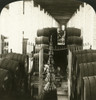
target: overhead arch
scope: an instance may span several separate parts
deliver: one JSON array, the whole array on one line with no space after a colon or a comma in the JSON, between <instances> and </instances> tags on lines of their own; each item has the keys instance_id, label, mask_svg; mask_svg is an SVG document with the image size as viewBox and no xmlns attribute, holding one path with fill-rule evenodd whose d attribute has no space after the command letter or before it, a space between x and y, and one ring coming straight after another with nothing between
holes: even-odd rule
<instances>
[{"instance_id":1,"label":"overhead arch","mask_svg":"<svg viewBox=\"0 0 96 100\"><path fill-rule=\"evenodd\" d=\"M43 7L45 9L45 13L47 11L50 15L54 17L56 20L57 21L62 25L65 25L68 21L72 15L73 13L73 11L74 13L76 9L79 9L79 2L82 2L80 3L85 2L88 4L92 6L96 13L96 0L61 0L62 1L56 0L32 0L38 4L39 4L40 2L41 8L43 3L43 5L46 4L48 1L48 4ZM24 1L22 0L0 0L0 14L2 10L7 4L18 1ZM77 2L76 6L75 3L74 5L75 1ZM66 2L65 5L64 6L64 2ZM72 3L69 3L67 2L71 2ZM26 1L28 0L23 0ZM68 3L68 5L66 4L67 3Z\"/></svg>"},{"instance_id":2,"label":"overhead arch","mask_svg":"<svg viewBox=\"0 0 96 100\"><path fill-rule=\"evenodd\" d=\"M3 8L4 7L8 4L12 2L19 1L23 1L21 0L0 0L0 13ZM85 2L91 5L95 10L96 12L96 0L77 0L75 1L80 1Z\"/></svg>"}]
</instances>

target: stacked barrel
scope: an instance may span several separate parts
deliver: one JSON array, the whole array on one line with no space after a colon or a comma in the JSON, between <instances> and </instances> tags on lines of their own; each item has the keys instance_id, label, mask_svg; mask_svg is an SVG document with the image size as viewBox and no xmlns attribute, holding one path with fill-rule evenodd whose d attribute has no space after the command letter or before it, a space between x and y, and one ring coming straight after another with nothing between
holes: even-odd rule
<instances>
[{"instance_id":1,"label":"stacked barrel","mask_svg":"<svg viewBox=\"0 0 96 100\"><path fill-rule=\"evenodd\" d=\"M69 27L67 28L66 29L66 34L65 43L68 49L68 93L70 100L71 98L73 88L72 90L73 86L73 83L72 85L73 81L73 76L72 78L73 73L73 69L72 65L73 61L72 63L73 59L73 54L72 53L73 51L82 50L82 43L83 41L81 37L80 38L81 34L81 30L77 28Z\"/></svg>"},{"instance_id":2,"label":"stacked barrel","mask_svg":"<svg viewBox=\"0 0 96 100\"><path fill-rule=\"evenodd\" d=\"M94 99L92 98L96 98L94 94L96 93L94 89L93 91L91 90L94 86L95 89L95 85L93 83L96 81L89 81L93 79L94 76L95 78L96 72L96 50L80 50L74 49L76 50L69 50L70 52L69 61L70 61L68 65L70 67L71 71L70 70L71 76L69 73L69 78L71 79L70 82L70 91L69 95L70 93L69 98L71 100L96 100ZM90 95L87 93L90 93L91 97L91 99L84 99L88 97L85 96ZM85 88L87 87L87 91L88 89L90 90L88 91L87 92ZM92 78L89 77L91 76ZM88 78L85 78L86 77Z\"/></svg>"},{"instance_id":3,"label":"stacked barrel","mask_svg":"<svg viewBox=\"0 0 96 100\"><path fill-rule=\"evenodd\" d=\"M80 38L81 34L81 30L77 28L69 27L70 28L66 28L66 45L80 45L81 46L83 42L81 36Z\"/></svg>"},{"instance_id":4,"label":"stacked barrel","mask_svg":"<svg viewBox=\"0 0 96 100\"><path fill-rule=\"evenodd\" d=\"M2 99L4 96L9 95L11 94L12 86L12 77L8 70L0 68L0 98Z\"/></svg>"},{"instance_id":5,"label":"stacked barrel","mask_svg":"<svg viewBox=\"0 0 96 100\"><path fill-rule=\"evenodd\" d=\"M35 48L34 61L34 70L35 72L39 72L39 52L41 49L41 47L44 51L43 58L44 56L44 64L46 64L48 59L49 44L50 37L52 34L52 40L54 48L57 44L57 28L42 28L44 29L39 29L37 32L37 37L35 39L35 45L36 43Z\"/></svg>"},{"instance_id":6,"label":"stacked barrel","mask_svg":"<svg viewBox=\"0 0 96 100\"><path fill-rule=\"evenodd\" d=\"M83 100L96 100L96 76L92 76L88 77L85 77L83 78L84 82L84 87L83 85L84 91Z\"/></svg>"},{"instance_id":7,"label":"stacked barrel","mask_svg":"<svg viewBox=\"0 0 96 100\"><path fill-rule=\"evenodd\" d=\"M1 56L0 63L0 97L4 97L5 94L5 96L7 95L11 95L12 98L12 95L17 95L21 96L21 95L26 93L27 91L27 87L28 89L27 84L28 86L27 82L28 81L27 78L28 71L27 73L28 65L28 57L29 56L20 54L14 53L9 53L3 56Z\"/></svg>"}]
</instances>

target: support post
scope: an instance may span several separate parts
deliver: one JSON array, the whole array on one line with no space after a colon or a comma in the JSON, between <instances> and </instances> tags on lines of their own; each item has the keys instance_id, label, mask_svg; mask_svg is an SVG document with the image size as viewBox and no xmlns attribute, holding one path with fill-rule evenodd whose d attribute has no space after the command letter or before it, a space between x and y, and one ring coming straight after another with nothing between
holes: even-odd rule
<instances>
[{"instance_id":1,"label":"support post","mask_svg":"<svg viewBox=\"0 0 96 100\"><path fill-rule=\"evenodd\" d=\"M41 50L39 52L39 95L38 93L39 97L42 93L43 87L43 79L42 75L43 71L43 65L44 67L43 62L43 49L41 47Z\"/></svg>"}]
</instances>

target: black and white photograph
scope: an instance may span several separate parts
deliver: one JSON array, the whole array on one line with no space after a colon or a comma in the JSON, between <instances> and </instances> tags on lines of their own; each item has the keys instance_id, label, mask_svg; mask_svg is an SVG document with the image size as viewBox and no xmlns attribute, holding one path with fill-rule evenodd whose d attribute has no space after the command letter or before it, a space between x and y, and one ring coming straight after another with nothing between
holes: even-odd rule
<instances>
[{"instance_id":1,"label":"black and white photograph","mask_svg":"<svg viewBox=\"0 0 96 100\"><path fill-rule=\"evenodd\" d=\"M96 100L96 43L96 0L0 0L0 100Z\"/></svg>"}]
</instances>

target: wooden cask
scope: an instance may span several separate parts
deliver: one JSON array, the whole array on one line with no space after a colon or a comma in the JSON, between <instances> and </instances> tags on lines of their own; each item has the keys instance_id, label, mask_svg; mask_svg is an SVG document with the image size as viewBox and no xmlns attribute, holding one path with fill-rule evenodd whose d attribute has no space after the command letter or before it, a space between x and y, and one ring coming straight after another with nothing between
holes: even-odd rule
<instances>
[{"instance_id":1,"label":"wooden cask","mask_svg":"<svg viewBox=\"0 0 96 100\"><path fill-rule=\"evenodd\" d=\"M37 35L38 37L43 36L49 37L50 35L50 28L45 28L37 30Z\"/></svg>"},{"instance_id":2,"label":"wooden cask","mask_svg":"<svg viewBox=\"0 0 96 100\"><path fill-rule=\"evenodd\" d=\"M83 41L81 37L73 36L71 36L67 38L67 45L74 45L72 44L78 45L82 45L83 43Z\"/></svg>"},{"instance_id":3,"label":"wooden cask","mask_svg":"<svg viewBox=\"0 0 96 100\"><path fill-rule=\"evenodd\" d=\"M76 77L78 73L78 67L80 63L82 63L95 62L96 60L96 53L87 53L83 54L78 54L74 57L73 62L73 77L74 75L73 80L76 80ZM76 57L76 58L75 59L75 57Z\"/></svg>"},{"instance_id":4,"label":"wooden cask","mask_svg":"<svg viewBox=\"0 0 96 100\"><path fill-rule=\"evenodd\" d=\"M89 63L83 63L79 64L79 69L77 77L77 87L76 85L77 89L77 97L80 97L76 100L81 100L82 96L81 98L82 89L83 81L83 77L89 76L93 76L96 75L96 62L91 62Z\"/></svg>"},{"instance_id":5,"label":"wooden cask","mask_svg":"<svg viewBox=\"0 0 96 100\"><path fill-rule=\"evenodd\" d=\"M18 71L20 71L20 67L19 62L13 60L7 59L9 58L5 58L1 60L0 64L0 68L8 70L15 76L16 75L17 77L20 72ZM20 77L20 76L19 75L19 77Z\"/></svg>"},{"instance_id":6,"label":"wooden cask","mask_svg":"<svg viewBox=\"0 0 96 100\"><path fill-rule=\"evenodd\" d=\"M41 36L40 37L36 37L35 39L35 43L38 44L49 44L49 37Z\"/></svg>"},{"instance_id":7,"label":"wooden cask","mask_svg":"<svg viewBox=\"0 0 96 100\"><path fill-rule=\"evenodd\" d=\"M73 72L74 70L76 74L77 73L78 67L79 64L82 63L95 62L96 60L96 53L87 53L83 54L78 54L74 55L73 62L74 67L73 65Z\"/></svg>"},{"instance_id":8,"label":"wooden cask","mask_svg":"<svg viewBox=\"0 0 96 100\"><path fill-rule=\"evenodd\" d=\"M25 71L26 71L27 74L27 71L26 71L28 69L28 66L29 66L29 57L26 55L25 54L18 54L18 53L10 53L6 55L6 58L12 59L11 60L15 60L15 61L18 61L20 65L20 68L22 73L25 73ZM27 68L26 67L27 67ZM25 70L26 69L26 70Z\"/></svg>"},{"instance_id":9,"label":"wooden cask","mask_svg":"<svg viewBox=\"0 0 96 100\"><path fill-rule=\"evenodd\" d=\"M73 95L77 96L73 93L76 93L78 91L75 92L77 84L76 81L77 81L78 69L79 64L82 63L95 62L96 60L96 53L92 53L90 50L90 52L86 52L82 54L82 53L77 54L79 53L76 54L76 52L73 53L72 58L72 69L71 67L72 71L72 90L71 88Z\"/></svg>"},{"instance_id":10,"label":"wooden cask","mask_svg":"<svg viewBox=\"0 0 96 100\"><path fill-rule=\"evenodd\" d=\"M70 28L66 28L66 32L68 37L71 36L76 36L80 37L81 33L81 30L77 28L69 27Z\"/></svg>"},{"instance_id":11,"label":"wooden cask","mask_svg":"<svg viewBox=\"0 0 96 100\"><path fill-rule=\"evenodd\" d=\"M90 85L88 77L84 77L83 80L84 78L84 83L83 90L84 88L82 95L82 100L91 100L90 89Z\"/></svg>"},{"instance_id":12,"label":"wooden cask","mask_svg":"<svg viewBox=\"0 0 96 100\"><path fill-rule=\"evenodd\" d=\"M76 65L77 67L79 63L84 63L91 62L95 62L96 60L96 50L79 50L72 52L72 65L75 65L73 67L73 71L76 71L77 70Z\"/></svg>"},{"instance_id":13,"label":"wooden cask","mask_svg":"<svg viewBox=\"0 0 96 100\"><path fill-rule=\"evenodd\" d=\"M5 94L10 94L12 90L12 78L10 72L8 70L2 69L0 67L0 98L3 96L7 95Z\"/></svg>"},{"instance_id":14,"label":"wooden cask","mask_svg":"<svg viewBox=\"0 0 96 100\"><path fill-rule=\"evenodd\" d=\"M83 78L84 82L84 84L82 88L84 89L83 92L83 100L96 100L96 76L91 76L89 77L85 77Z\"/></svg>"}]
</instances>

